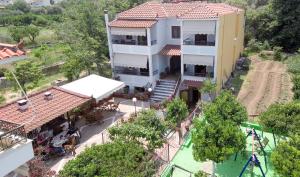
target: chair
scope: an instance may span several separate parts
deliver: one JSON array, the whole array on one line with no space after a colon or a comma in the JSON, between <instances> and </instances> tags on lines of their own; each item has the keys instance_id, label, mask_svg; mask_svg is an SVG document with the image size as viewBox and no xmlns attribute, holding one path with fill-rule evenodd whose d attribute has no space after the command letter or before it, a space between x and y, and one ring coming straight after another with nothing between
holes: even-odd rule
<instances>
[{"instance_id":1,"label":"chair","mask_svg":"<svg viewBox=\"0 0 300 177\"><path fill-rule=\"evenodd\" d=\"M72 153L73 156L77 155L76 154L75 147L77 143L76 138L75 136L71 136L70 139L70 144L64 145L65 152L66 151L70 153Z\"/></svg>"},{"instance_id":2,"label":"chair","mask_svg":"<svg viewBox=\"0 0 300 177\"><path fill-rule=\"evenodd\" d=\"M266 137L265 136L263 140L260 145L259 141L258 143L257 141L255 144L256 149L263 149L268 145L269 141L270 140Z\"/></svg>"},{"instance_id":3,"label":"chair","mask_svg":"<svg viewBox=\"0 0 300 177\"><path fill-rule=\"evenodd\" d=\"M112 104L111 106L111 110L114 111L119 110L119 106L120 102L116 103L118 104Z\"/></svg>"}]
</instances>

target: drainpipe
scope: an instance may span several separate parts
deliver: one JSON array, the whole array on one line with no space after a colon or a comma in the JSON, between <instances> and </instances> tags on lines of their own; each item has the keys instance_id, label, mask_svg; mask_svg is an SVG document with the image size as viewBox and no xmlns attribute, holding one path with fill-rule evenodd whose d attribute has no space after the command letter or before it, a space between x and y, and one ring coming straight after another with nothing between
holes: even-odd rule
<instances>
[{"instance_id":1,"label":"drainpipe","mask_svg":"<svg viewBox=\"0 0 300 177\"><path fill-rule=\"evenodd\" d=\"M112 41L111 38L110 29L108 25L109 23L108 11L106 10L104 10L105 23L107 36L108 43L109 53L110 60L112 71L112 76L114 79L114 67L113 63L114 65L113 58L112 44L111 41Z\"/></svg>"}]
</instances>

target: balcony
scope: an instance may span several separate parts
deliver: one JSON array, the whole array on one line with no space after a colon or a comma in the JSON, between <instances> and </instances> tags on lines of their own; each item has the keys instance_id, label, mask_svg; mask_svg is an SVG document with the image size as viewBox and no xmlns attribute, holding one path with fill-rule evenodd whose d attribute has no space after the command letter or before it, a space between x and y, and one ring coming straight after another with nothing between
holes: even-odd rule
<instances>
[{"instance_id":1,"label":"balcony","mask_svg":"<svg viewBox=\"0 0 300 177\"><path fill-rule=\"evenodd\" d=\"M118 39L114 39L113 41L112 39L112 44L116 44L131 45L146 46L147 46L147 40L145 41L140 41L131 39L131 40Z\"/></svg>"},{"instance_id":2,"label":"balcony","mask_svg":"<svg viewBox=\"0 0 300 177\"><path fill-rule=\"evenodd\" d=\"M0 172L0 176L4 176L11 172L15 170L30 160L34 157L33 149L31 140L26 138L26 134L25 130L24 125L20 125L5 121L0 120L0 164L1 168Z\"/></svg>"},{"instance_id":3,"label":"balcony","mask_svg":"<svg viewBox=\"0 0 300 177\"><path fill-rule=\"evenodd\" d=\"M143 69L135 68L124 68L120 69L117 69L115 70L115 74L124 74L128 75L143 76L149 76L149 71L143 71Z\"/></svg>"},{"instance_id":4,"label":"balcony","mask_svg":"<svg viewBox=\"0 0 300 177\"><path fill-rule=\"evenodd\" d=\"M214 77L214 73L212 72L200 73L202 72L190 72L186 71L185 73L184 71L184 76L192 76L206 78L213 78Z\"/></svg>"},{"instance_id":5,"label":"balcony","mask_svg":"<svg viewBox=\"0 0 300 177\"><path fill-rule=\"evenodd\" d=\"M26 134L24 126L25 125L21 126L20 125L5 121L1 120L0 121L0 151L2 151L10 148L17 144L27 141Z\"/></svg>"}]
</instances>

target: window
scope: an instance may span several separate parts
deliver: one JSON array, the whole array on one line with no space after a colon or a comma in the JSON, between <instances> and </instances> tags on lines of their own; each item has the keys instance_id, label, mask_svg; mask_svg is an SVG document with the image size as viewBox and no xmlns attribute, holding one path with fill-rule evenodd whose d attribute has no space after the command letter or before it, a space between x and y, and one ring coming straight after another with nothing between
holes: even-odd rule
<instances>
[{"instance_id":1,"label":"window","mask_svg":"<svg viewBox=\"0 0 300 177\"><path fill-rule=\"evenodd\" d=\"M132 36L128 35L126 35L126 39L128 40L132 40L133 39Z\"/></svg>"},{"instance_id":2,"label":"window","mask_svg":"<svg viewBox=\"0 0 300 177\"><path fill-rule=\"evenodd\" d=\"M180 38L180 26L172 26L172 38Z\"/></svg>"}]
</instances>

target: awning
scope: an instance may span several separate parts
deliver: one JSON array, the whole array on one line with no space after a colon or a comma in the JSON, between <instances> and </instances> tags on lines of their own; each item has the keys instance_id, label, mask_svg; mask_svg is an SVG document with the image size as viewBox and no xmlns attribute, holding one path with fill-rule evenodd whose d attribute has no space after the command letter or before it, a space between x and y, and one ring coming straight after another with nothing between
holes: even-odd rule
<instances>
[{"instance_id":1,"label":"awning","mask_svg":"<svg viewBox=\"0 0 300 177\"><path fill-rule=\"evenodd\" d=\"M181 54L181 52L180 45L166 45L160 52L159 54L161 55L170 56L180 56Z\"/></svg>"},{"instance_id":2,"label":"awning","mask_svg":"<svg viewBox=\"0 0 300 177\"><path fill-rule=\"evenodd\" d=\"M108 97L115 92L121 89L126 85L122 82L92 74L88 76L72 82L62 86L60 86L64 89L77 93L88 96L92 96L94 98L98 101Z\"/></svg>"},{"instance_id":3,"label":"awning","mask_svg":"<svg viewBox=\"0 0 300 177\"><path fill-rule=\"evenodd\" d=\"M138 55L124 54L120 54L118 53L114 55L114 66L128 67L141 68L147 68L147 63L148 57L145 55Z\"/></svg>"},{"instance_id":4,"label":"awning","mask_svg":"<svg viewBox=\"0 0 300 177\"><path fill-rule=\"evenodd\" d=\"M109 23L110 28L111 27L128 28L149 28L151 27L156 23L158 22L155 20L115 20Z\"/></svg>"},{"instance_id":5,"label":"awning","mask_svg":"<svg viewBox=\"0 0 300 177\"><path fill-rule=\"evenodd\" d=\"M183 54L183 62L184 64L199 65L213 66L214 62L214 57L212 56L195 55L189 55L185 54L184 56Z\"/></svg>"},{"instance_id":6,"label":"awning","mask_svg":"<svg viewBox=\"0 0 300 177\"><path fill-rule=\"evenodd\" d=\"M144 28L123 28L111 27L111 34L114 35L125 35L140 36L146 36L146 29Z\"/></svg>"},{"instance_id":7,"label":"awning","mask_svg":"<svg viewBox=\"0 0 300 177\"><path fill-rule=\"evenodd\" d=\"M196 34L215 34L216 25L216 21L212 20L198 20L200 21L194 20L190 20L188 21L183 21L183 33Z\"/></svg>"}]
</instances>

